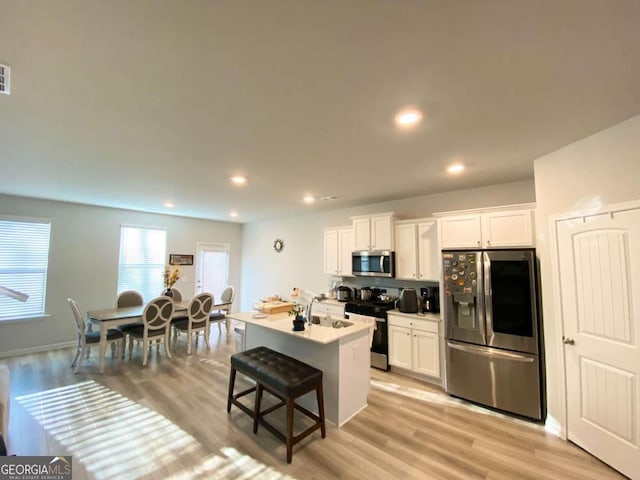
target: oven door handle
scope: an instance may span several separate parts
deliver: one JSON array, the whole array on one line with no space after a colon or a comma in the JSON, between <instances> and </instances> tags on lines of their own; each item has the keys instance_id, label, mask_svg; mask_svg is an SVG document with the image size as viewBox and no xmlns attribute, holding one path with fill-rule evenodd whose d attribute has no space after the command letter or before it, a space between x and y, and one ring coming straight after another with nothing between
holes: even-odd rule
<instances>
[{"instance_id":1,"label":"oven door handle","mask_svg":"<svg viewBox=\"0 0 640 480\"><path fill-rule=\"evenodd\" d=\"M520 354L501 351L493 348L478 346L468 346L450 342L447 342L447 346L452 349L462 351L466 353L470 353L498 359L503 359L526 363L532 363L535 359L530 356L525 356Z\"/></svg>"}]
</instances>

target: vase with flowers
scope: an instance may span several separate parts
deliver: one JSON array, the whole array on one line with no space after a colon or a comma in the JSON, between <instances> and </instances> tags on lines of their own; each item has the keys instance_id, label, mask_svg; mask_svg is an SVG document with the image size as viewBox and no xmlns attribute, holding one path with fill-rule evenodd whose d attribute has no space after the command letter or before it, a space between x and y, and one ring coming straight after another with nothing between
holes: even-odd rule
<instances>
[{"instance_id":1,"label":"vase with flowers","mask_svg":"<svg viewBox=\"0 0 640 480\"><path fill-rule=\"evenodd\" d=\"M171 297L173 297L173 293L172 293L171 289L175 283L179 280L180 276L180 271L177 267L172 270L169 266L166 266L163 274L165 291L164 295Z\"/></svg>"}]
</instances>

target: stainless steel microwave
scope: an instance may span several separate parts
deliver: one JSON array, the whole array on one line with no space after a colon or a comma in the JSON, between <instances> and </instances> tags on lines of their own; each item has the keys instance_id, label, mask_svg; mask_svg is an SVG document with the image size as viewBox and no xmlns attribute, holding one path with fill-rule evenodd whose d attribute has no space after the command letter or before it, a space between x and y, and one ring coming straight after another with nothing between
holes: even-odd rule
<instances>
[{"instance_id":1,"label":"stainless steel microwave","mask_svg":"<svg viewBox=\"0 0 640 480\"><path fill-rule=\"evenodd\" d=\"M395 276L395 252L387 250L382 251L356 251L352 252L352 273L356 276L381 277L391 278Z\"/></svg>"}]
</instances>

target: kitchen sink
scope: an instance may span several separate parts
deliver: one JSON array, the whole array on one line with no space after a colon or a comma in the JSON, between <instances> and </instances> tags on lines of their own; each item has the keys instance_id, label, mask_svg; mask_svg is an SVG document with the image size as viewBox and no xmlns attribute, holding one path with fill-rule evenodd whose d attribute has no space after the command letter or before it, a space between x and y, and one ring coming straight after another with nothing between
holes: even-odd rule
<instances>
[{"instance_id":1,"label":"kitchen sink","mask_svg":"<svg viewBox=\"0 0 640 480\"><path fill-rule=\"evenodd\" d=\"M353 323L345 320L340 319L336 319L329 321L328 319L313 315L311 318L311 323L319 325L324 327L335 328L345 328L353 325Z\"/></svg>"},{"instance_id":2,"label":"kitchen sink","mask_svg":"<svg viewBox=\"0 0 640 480\"><path fill-rule=\"evenodd\" d=\"M332 327L335 328L344 328L354 325L352 324L354 323L343 320L335 320L334 322L333 320Z\"/></svg>"}]
</instances>

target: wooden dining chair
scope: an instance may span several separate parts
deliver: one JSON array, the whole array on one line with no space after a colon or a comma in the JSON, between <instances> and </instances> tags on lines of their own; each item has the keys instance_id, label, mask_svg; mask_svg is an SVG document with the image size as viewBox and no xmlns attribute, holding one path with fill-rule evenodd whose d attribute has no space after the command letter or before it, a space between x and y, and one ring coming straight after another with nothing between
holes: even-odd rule
<instances>
[{"instance_id":1,"label":"wooden dining chair","mask_svg":"<svg viewBox=\"0 0 640 480\"><path fill-rule=\"evenodd\" d=\"M78 338L77 351L74 359L71 365L74 369L74 373L78 373L83 360L87 354L91 345L97 346L100 341L100 332L87 331L85 317L82 313L76 301L68 297L67 301L72 311L76 323ZM124 349L124 335L119 329L109 329L107 332L107 344ZM115 355L115 351L112 351L112 355Z\"/></svg>"},{"instance_id":2,"label":"wooden dining chair","mask_svg":"<svg viewBox=\"0 0 640 480\"><path fill-rule=\"evenodd\" d=\"M214 306L214 312L211 313L210 318L210 322L217 322L219 331L221 334L221 323L226 322L227 316L230 312L235 296L235 290L233 286L227 286L223 291L220 297L220 303L215 305ZM226 333L229 335L230 331Z\"/></svg>"},{"instance_id":3,"label":"wooden dining chair","mask_svg":"<svg viewBox=\"0 0 640 480\"><path fill-rule=\"evenodd\" d=\"M164 347L168 358L172 358L169 342L170 336L171 320L176 306L170 297L160 296L150 301L145 307L142 316L142 326L134 327L127 331L130 337L129 348L129 360L131 360L133 347L133 340L141 341L143 350L143 366L146 366L150 344L154 341L164 340Z\"/></svg>"},{"instance_id":4,"label":"wooden dining chair","mask_svg":"<svg viewBox=\"0 0 640 480\"><path fill-rule=\"evenodd\" d=\"M186 319L182 319L172 322L174 334L174 349L179 332L187 332L187 355L191 354L193 336L195 336L196 346L198 337L201 332L204 333L206 348L210 349L209 338L210 323L209 318L214 302L214 298L212 294L208 293L201 293L194 297L189 303L187 310L188 316Z\"/></svg>"}]
</instances>

